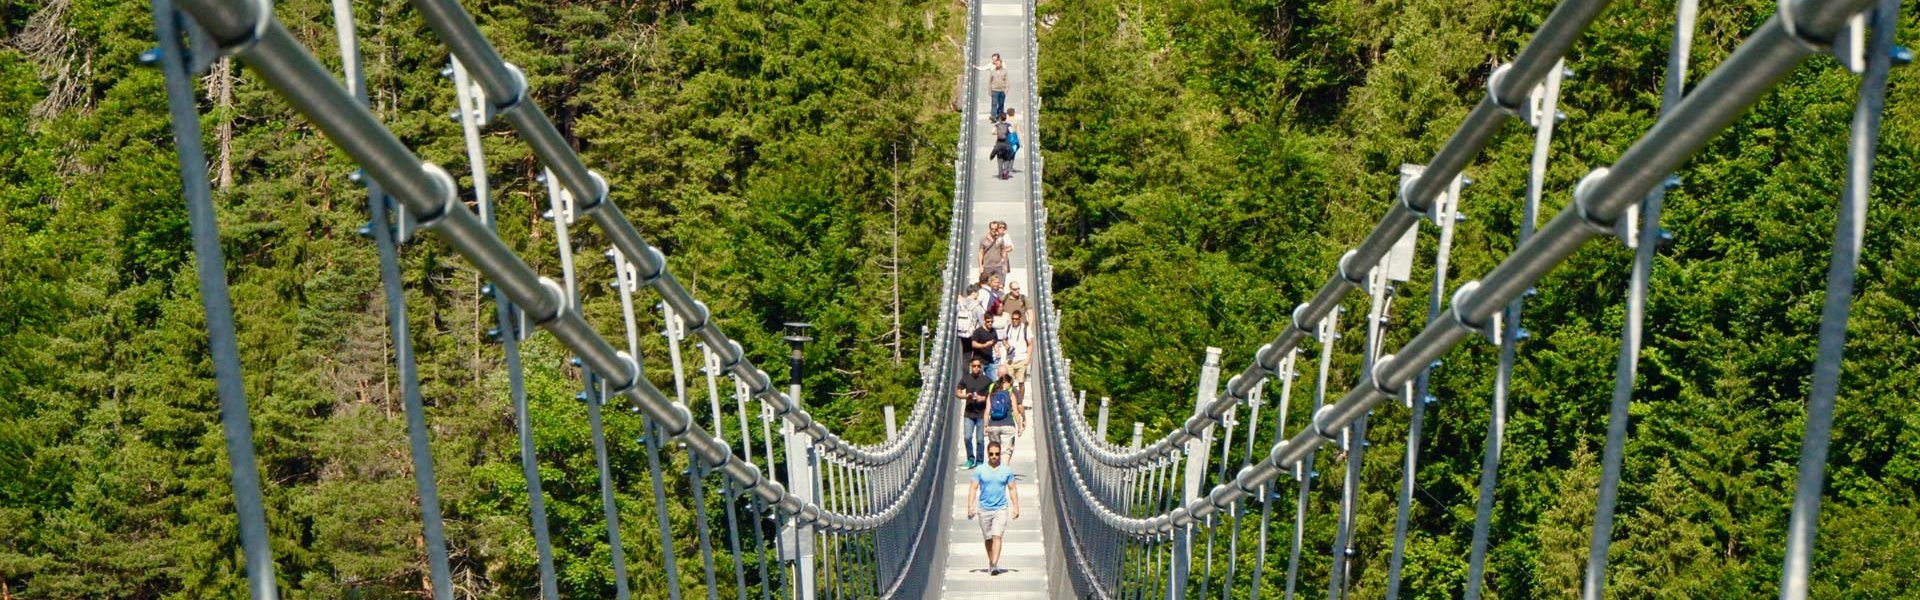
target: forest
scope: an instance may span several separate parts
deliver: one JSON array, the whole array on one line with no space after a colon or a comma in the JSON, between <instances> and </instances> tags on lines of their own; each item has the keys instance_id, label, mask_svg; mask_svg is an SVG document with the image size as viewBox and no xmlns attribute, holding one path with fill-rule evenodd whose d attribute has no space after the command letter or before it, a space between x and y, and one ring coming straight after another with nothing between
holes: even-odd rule
<instances>
[{"instance_id":1,"label":"forest","mask_svg":"<svg viewBox=\"0 0 1920 600\"><path fill-rule=\"evenodd\" d=\"M920 328L933 320L949 214L956 115L951 107L965 7L931 0L541 2L513 0L466 4L495 46L529 75L533 97L612 188L612 197L754 359L784 381L783 321L812 322L807 404L820 420L857 443L883 438L879 406L915 403ZM0 598L242 598L246 592L207 343L161 74L137 59L156 44L149 3L96 0L0 1ZM354 164L242 65L222 61L199 83L200 103L279 580L290 597L425 597L426 567L400 393L373 243L355 233L368 219L365 191L350 180ZM425 237L400 252L458 597L535 598L535 551L500 345L488 339L494 311L476 271L441 243ZM562 597L611 597L613 589L578 371L552 337L535 335L522 348ZM353 3L375 112L408 146L457 175L467 203L474 202L451 83L441 77L449 52L406 1ZM539 164L509 127L486 130L487 165L503 239L542 274L560 272ZM663 590L659 537L646 534L655 516L637 414L609 414L609 445L635 590ZM607 336L621 336L620 305L598 230L574 227L585 315ZM279 0L274 14L331 69L341 65L329 1ZM642 295L640 332L649 362L665 357L660 315ZM698 562L690 507L669 505L680 560ZM669 452L668 485L686 490L685 452ZM691 594L706 594L699 568L681 568L679 584ZM648 370L660 388L673 389L662 360Z\"/></svg>"},{"instance_id":2,"label":"forest","mask_svg":"<svg viewBox=\"0 0 1920 600\"><path fill-rule=\"evenodd\" d=\"M1326 0L1047 0L1039 9L1041 129L1062 329L1075 383L1157 437L1189 414L1204 347L1223 347L1225 368L1237 371L1389 206L1399 164L1427 161L1483 93L1487 74L1524 44L1553 3ZM937 310L957 120L952 106L967 6L954 0L502 1L465 4L590 166L609 176L614 199L754 358L782 377L780 323L812 321L807 403L833 429L863 443L882 437L878 406L912 404L919 333ZM244 586L204 325L160 74L136 59L155 43L147 4L96 0L0 0L0 598L242 598ZM1856 77L1822 56L1809 62L1681 169L1662 224L1674 237L1655 265L1608 592L1621 599L1770 597L1777 581ZM373 244L355 233L369 215L350 160L240 65L222 62L198 86L279 575L290 597L423 597L426 569L399 391ZM1836 424L1813 596L1823 598L1912 598L1920 591L1920 301L1920 78L1898 67L1891 83ZM1550 275L1527 302L1494 516L1487 593L1500 598L1571 598L1584 565L1631 252L1602 239ZM403 248L401 261L460 597L531 598L538 585L507 384L477 271L429 239ZM1674 6L1632 0L1612 3L1570 53L1543 213L1563 207L1579 177L1610 162L1654 122ZM1497 349L1471 341L1435 371L1408 553L1407 596L1454 599L1463 590ZM535 336L522 348L563 597L609 597L612 587L578 373L551 337ZM426 158L449 167L473 202L444 48L406 1L355 3L376 115ZM1450 280L1471 280L1514 248L1532 130L1510 123L1468 172ZM1381 598L1407 422L1403 408L1376 411L1361 482L1353 597ZM538 163L515 134L488 129L487 161L504 239L544 274L559 271ZM1692 80L1709 71L1776 8L1769 0L1702 4ZM638 416L615 413L608 424L623 521L654 519ZM1321 452L1300 589L1315 594L1327 577L1341 462ZM578 227L585 314L609 336L622 326L601 236ZM274 13L329 67L340 67L329 2L279 0ZM1425 317L1429 264L1396 292L1386 344L1403 344ZM1335 391L1357 380L1364 301L1355 297L1331 369ZM669 505L679 553L696 543L689 507ZM658 557L657 536L628 534L627 557ZM635 589L661 589L661 570L634 568ZM685 454L670 451L669 484L685 489ZM698 569L681 569L682 589L705 594ZM1279 597L1283 575L1269 568L1263 597ZM660 335L642 335L647 357L666 354ZM643 312L641 330L658 332L659 313ZM1900 39L1920 33L1910 8Z\"/></svg>"},{"instance_id":3,"label":"forest","mask_svg":"<svg viewBox=\"0 0 1920 600\"><path fill-rule=\"evenodd\" d=\"M1113 401L1116 423L1145 422L1150 441L1190 415L1205 347L1223 347L1223 370L1237 374L1391 205L1400 164L1428 161L1482 95L1491 69L1516 54L1554 4L1543 0L1488 3L1250 0L1054 0L1040 9L1041 126L1062 331L1076 386ZM1811 59L1679 171L1661 223L1674 237L1655 262L1607 592L1619 598L1757 598L1776 594L1851 112L1859 80L1829 56ZM1920 590L1920 384L1920 244L1920 93L1914 69L1894 67L1836 417L1813 598L1912 598ZM1602 238L1548 276L1527 301L1511 391L1486 580L1490 598L1576 598L1586 559L1631 253L1619 242ZM1571 49L1541 214L1558 212L1581 176L1612 161L1648 128L1657 113L1674 17L1672 2L1614 1ZM1454 598L1463 594L1498 347L1470 340L1436 368L1415 492L1403 597ZM1449 280L1458 284L1486 272L1515 246L1533 129L1511 122L1467 170ZM1361 480L1351 598L1382 598L1409 413L1390 402L1374 412ZM1774 1L1701 2L1690 81L1699 81L1777 8ZM1325 591L1344 459L1319 452L1299 593ZM1396 349L1426 322L1434 229L1423 223L1420 266L1394 296L1385 345ZM1365 328L1365 298L1353 294L1331 366L1330 398L1356 383ZM1308 343L1286 431L1304 427L1319 350ZM1287 491L1272 536L1290 536L1293 492ZM1264 597L1281 597L1285 568L1267 569ZM1898 39L1912 42L1920 27L1910 6ZM1251 561L1252 527L1245 528L1241 559Z\"/></svg>"}]
</instances>

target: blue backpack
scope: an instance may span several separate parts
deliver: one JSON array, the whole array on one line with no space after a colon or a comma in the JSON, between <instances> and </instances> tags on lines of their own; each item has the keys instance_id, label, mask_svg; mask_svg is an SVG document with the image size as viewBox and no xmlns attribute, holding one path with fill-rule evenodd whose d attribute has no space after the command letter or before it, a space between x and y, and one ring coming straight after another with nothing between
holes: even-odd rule
<instances>
[{"instance_id":1,"label":"blue backpack","mask_svg":"<svg viewBox=\"0 0 1920 600\"><path fill-rule=\"evenodd\" d=\"M990 402L990 418L993 420L1004 420L1010 417L1012 410L1011 391L1001 390L993 393Z\"/></svg>"}]
</instances>

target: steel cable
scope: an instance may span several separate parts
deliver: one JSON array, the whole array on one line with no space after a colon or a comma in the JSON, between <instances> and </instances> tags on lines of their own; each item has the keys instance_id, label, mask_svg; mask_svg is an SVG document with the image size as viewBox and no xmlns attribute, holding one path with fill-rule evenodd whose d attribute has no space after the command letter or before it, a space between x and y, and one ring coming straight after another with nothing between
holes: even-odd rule
<instances>
[{"instance_id":1,"label":"steel cable","mask_svg":"<svg viewBox=\"0 0 1920 600\"><path fill-rule=\"evenodd\" d=\"M1386 597L1391 600L1398 598L1408 526L1422 433L1424 408L1434 401L1427 388L1434 365L1430 364L1419 374L1407 405L1410 411L1406 455L1403 464L1403 476L1398 498L1392 549L1390 553ZM1446 191L1447 196L1437 201L1435 223L1440 229L1436 245L1434 277L1430 292L1426 324L1430 326L1441 314L1443 297L1447 292L1446 284L1454 226L1458 220L1461 178L1457 175ZM1548 79L1557 83L1558 74L1550 73ZM1537 202L1536 197L1529 195L1530 202ZM1522 226L1529 232L1531 226Z\"/></svg>"},{"instance_id":2,"label":"steel cable","mask_svg":"<svg viewBox=\"0 0 1920 600\"><path fill-rule=\"evenodd\" d=\"M409 449L423 525L422 542L426 549L431 592L436 600L450 600L452 596L451 576L432 454L406 311L402 276L398 262L396 228L406 227L404 215L389 225L390 201L375 181L365 181L371 222L365 230L375 240L395 365L400 381L409 442ZM351 6L344 0L334 0L335 31L340 40L344 78L349 92L361 106L369 106L364 72L361 68Z\"/></svg>"},{"instance_id":3,"label":"steel cable","mask_svg":"<svg viewBox=\"0 0 1920 600\"><path fill-rule=\"evenodd\" d=\"M1859 266L1876 152L1900 8L1900 0L1880 0L1869 18L1871 34L1866 53L1866 62L1850 130L1847 173L1837 214L1817 349L1793 504L1788 527L1780 595L1781 600L1803 600L1807 594L1836 398L1839 391L1847 323L1851 306L1854 278Z\"/></svg>"},{"instance_id":4,"label":"steel cable","mask_svg":"<svg viewBox=\"0 0 1920 600\"><path fill-rule=\"evenodd\" d=\"M176 153L192 241L198 287L207 324L209 352L214 373L220 414L248 587L254 600L277 599L273 560L265 514L263 495L238 352L235 323L201 133L193 75L189 70L188 39L180 29L190 26L169 0L155 0L151 3Z\"/></svg>"},{"instance_id":5,"label":"steel cable","mask_svg":"<svg viewBox=\"0 0 1920 600\"><path fill-rule=\"evenodd\" d=\"M1640 203L1640 225L1632 268L1626 294L1625 313L1610 405L1607 433L1602 459L1602 475L1597 494L1595 520L1590 541L1588 560L1582 584L1582 597L1587 600L1602 598L1618 488L1624 456L1624 445L1630 417L1629 408L1636 383L1638 358L1643 345L1642 330L1653 261L1659 245L1659 224L1665 190L1677 181L1664 173L1665 185L1654 187ZM1676 6L1675 21L1660 109L1660 116L1668 115L1685 95L1686 78L1697 13L1697 0L1679 0Z\"/></svg>"},{"instance_id":6,"label":"steel cable","mask_svg":"<svg viewBox=\"0 0 1920 600\"><path fill-rule=\"evenodd\" d=\"M1478 600L1483 586L1486 555L1490 540L1492 513L1503 446L1511 373L1516 359L1517 343L1526 335L1520 325L1523 297L1517 297L1507 305L1498 328L1499 355L1487 432L1484 443L1475 519L1469 554L1469 571L1465 593L1467 600ZM1524 244L1533 237L1539 204L1543 194L1553 128L1558 120L1557 104L1565 68L1561 62L1546 78L1531 96L1529 119L1535 127L1534 147L1530 162L1528 185L1516 245ZM1436 290L1443 288L1443 273L1436 273Z\"/></svg>"}]
</instances>

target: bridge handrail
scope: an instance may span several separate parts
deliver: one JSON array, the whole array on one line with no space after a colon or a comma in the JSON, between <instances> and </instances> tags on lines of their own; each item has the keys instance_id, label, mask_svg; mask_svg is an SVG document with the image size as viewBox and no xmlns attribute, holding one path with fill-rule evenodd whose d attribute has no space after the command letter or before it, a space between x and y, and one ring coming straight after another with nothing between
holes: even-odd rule
<instances>
[{"instance_id":1,"label":"bridge handrail","mask_svg":"<svg viewBox=\"0 0 1920 600\"><path fill-rule=\"evenodd\" d=\"M1217 512L1250 495L1335 436L1339 430L1393 395L1426 365L1472 335L1485 332L1494 314L1592 238L1612 232L1612 224L1687 158L1740 115L1785 75L1838 33L1847 18L1866 8L1870 0L1789 0L1700 83L1686 99L1660 119L1609 168L1595 169L1576 186L1573 200L1529 241L1508 255L1482 279L1461 286L1446 312L1393 354L1384 355L1342 398L1312 414L1311 425L1290 439L1274 445L1265 459L1244 468L1233 478L1186 505L1147 518L1121 517L1101 510L1102 522L1135 535L1166 533ZM1502 109L1497 102L1500 78L1497 71L1489 94L1466 122L1493 121L1472 134L1464 126L1447 145L1449 149L1466 139L1475 153L1484 145ZM1390 225L1410 226L1414 217L1409 193L1402 193L1401 201L1361 247L1366 250ZM1248 378L1236 374L1227 387L1250 389L1262 372L1273 371L1265 363L1281 354L1264 346ZM1456 152L1439 177L1421 179L1443 182L1451 179L1470 156ZM1356 284L1341 274L1322 289L1322 297ZM1296 344L1306 334L1297 321L1287 334ZM1426 171L1430 176L1449 154L1445 148ZM1357 266L1377 262L1380 254L1359 255ZM1357 254L1352 251L1340 261L1343 273ZM1077 486L1087 489L1077 469L1069 468Z\"/></svg>"},{"instance_id":2,"label":"bridge handrail","mask_svg":"<svg viewBox=\"0 0 1920 600\"><path fill-rule=\"evenodd\" d=\"M1358 246L1342 256L1333 275L1311 299L1295 308L1282 332L1256 352L1252 361L1242 372L1228 379L1225 389L1213 402L1198 408L1180 427L1141 449L1118 451L1096 444L1090 449L1094 459L1116 467L1143 464L1173 451L1218 422L1234 404L1245 402L1252 389L1267 377L1276 376L1281 360L1314 332L1310 329L1330 312L1352 291L1364 287L1368 265L1376 265L1402 235L1431 209L1433 200L1464 167L1477 157L1506 118L1521 115L1528 92L1553 68L1609 0L1566 0L1551 12L1513 62L1498 67L1489 77L1486 94L1417 177L1399 191L1396 202Z\"/></svg>"},{"instance_id":3,"label":"bridge handrail","mask_svg":"<svg viewBox=\"0 0 1920 600\"><path fill-rule=\"evenodd\" d=\"M482 272L537 325L551 332L595 372L606 375L614 395L624 396L649 415L671 436L683 440L691 453L763 500L801 522L830 531L862 531L879 527L899 511L904 501L864 515L835 512L786 492L782 484L762 477L760 468L736 458L726 442L707 433L691 416L689 409L642 377L638 361L616 350L587 323L556 283L537 274L459 202L453 179L438 167L421 161L365 108L356 103L307 50L260 4L215 0L189 0L180 4L208 31L225 53L238 54L272 87L344 149L417 216L422 228L438 235ZM651 266L650 283L663 286L663 296L694 318L692 329L732 353L729 370L738 376L750 366L742 363L738 345L720 335L708 321L709 313L673 280L657 250L640 243L646 254L632 253ZM590 213L600 221L626 225L608 232L614 237L634 231L602 191ZM801 429L821 439L839 441L800 410ZM769 388L772 384L764 371L752 369L751 377L740 377L751 387ZM923 455L916 463L912 488L928 473ZM507 114L536 113L538 108L505 106ZM874 458L853 450L842 454L856 458Z\"/></svg>"},{"instance_id":4,"label":"bridge handrail","mask_svg":"<svg viewBox=\"0 0 1920 600\"><path fill-rule=\"evenodd\" d=\"M687 332L696 336L719 356L722 368L747 383L752 396L771 407L776 415L809 434L821 449L861 464L889 463L905 452L922 446L922 440L905 436L869 446L850 444L815 420L811 414L783 392L711 319L710 310L671 274L663 254L646 242L610 198L606 180L588 169L536 102L531 101L525 75L503 59L457 0L411 0L416 9L468 70L493 106L525 140L543 165L551 169L562 185L580 200L576 212L592 217L616 247L632 261L643 285L653 288L687 323ZM932 413L923 394L902 431L919 430Z\"/></svg>"}]
</instances>

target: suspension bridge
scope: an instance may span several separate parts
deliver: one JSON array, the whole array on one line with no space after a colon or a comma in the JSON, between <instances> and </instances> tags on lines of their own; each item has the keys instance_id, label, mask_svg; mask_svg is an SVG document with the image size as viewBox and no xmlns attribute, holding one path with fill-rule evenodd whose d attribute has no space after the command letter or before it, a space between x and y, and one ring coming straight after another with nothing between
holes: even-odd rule
<instances>
[{"instance_id":1,"label":"suspension bridge","mask_svg":"<svg viewBox=\"0 0 1920 600\"><path fill-rule=\"evenodd\" d=\"M1437 409L1427 374L1454 347L1479 339L1500 348L1464 597L1483 595L1490 513L1500 465L1506 393L1521 339L1524 298L1535 283L1588 242L1622 243L1635 251L1582 598L1601 598L1653 254L1661 242L1661 200L1676 168L1810 57L1829 52L1860 78L1794 498L1779 589L1781 599L1806 598L1848 312L1888 71L1910 55L1892 43L1898 0L1787 0L1725 60L1686 90L1695 0L1679 0L1658 121L1613 162L1581 178L1565 208L1538 224L1565 69L1563 59L1607 2L1566 0L1547 14L1515 57L1487 74L1485 95L1426 164L1402 166L1391 208L1254 355L1241 362L1208 349L1190 418L1162 438L1112 444L1106 400L1093 408L1075 386L1059 332L1074 320L1056 309L1046 233L1044 111L1033 0L984 0L969 5L966 64L996 52L1007 58L1009 104L1027 114L1015 177L1002 181L990 170L986 78L967 69L937 339L922 362L918 402L879 445L850 444L813 417L800 400L804 323L790 326L789 381L785 390L729 336L609 197L610 179L590 170L529 93L525 74L501 56L457 1L414 0L412 4L453 56L448 70L471 162L473 211L447 167L424 162L369 111L348 1L334 2L345 74L330 72L281 25L267 0L153 0L160 49L149 56L165 71L216 376L245 569L252 598L279 597L261 489L191 78L218 56L233 55L358 162L370 203L404 400L432 594L454 596L417 373L413 367L395 246L421 233L452 248L486 276L509 372L543 598L557 598L555 567L527 412L517 344L542 329L569 348L582 370L617 596L681 598L681 570L697 571L709 599L728 589L736 597L1031 598L1261 597L1273 575L1285 572L1283 593L1345 597L1354 582L1356 495L1370 417L1410 420L1390 554L1364 563L1386 565L1386 598L1402 595L1404 553L1425 410ZM956 385L962 372L956 298L979 268L971 242L995 220L1020 242L1008 277L1031 292L1035 328L1027 428L1013 460L1023 517L1008 529L1003 574L986 574L977 526L967 518ZM1466 170L1510 120L1533 131L1532 173L1514 250L1486 274L1450 274L1448 260ZM480 131L502 123L525 141L543 168L562 273L542 277L496 235ZM621 522L610 480L601 410L611 405L642 413L655 507L684 503L695 515L699 548L676 548L665 509L650 523ZM605 337L581 314L574 262L603 254L615 264L625 331ZM1415 263L1434 265L1425 321L1403 347L1386 348L1392 287L1408 282ZM1351 389L1329 389L1329 368L1354 293L1364 304L1361 372ZM1310 496L1338 493L1337 532L1331 549L1302 546ZM667 324L668 356L642 356L636 322L648 293ZM669 491L660 474L663 452L686 452L694 485ZM624 556L620 539L637 528L669 550L659 557ZM633 560L667 572L668 589L629 590ZM590 222L612 243L605 253L572 246L568 230ZM1325 583L1300 580L1302 554L1328 552L1333 567ZM1345 456L1342 473L1315 486L1314 456L1325 449ZM647 366L670 369L665 390L646 375ZM1306 410L1305 426L1287 431L1288 414ZM1311 352L1314 373L1295 368Z\"/></svg>"}]
</instances>

